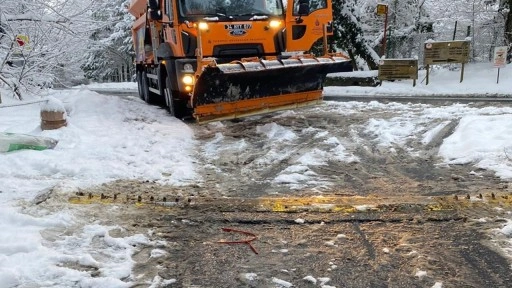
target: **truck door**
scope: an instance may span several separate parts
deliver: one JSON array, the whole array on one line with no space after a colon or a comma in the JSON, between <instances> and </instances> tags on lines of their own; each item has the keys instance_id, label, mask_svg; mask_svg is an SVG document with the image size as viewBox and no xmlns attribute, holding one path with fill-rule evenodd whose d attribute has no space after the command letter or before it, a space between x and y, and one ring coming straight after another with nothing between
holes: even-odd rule
<instances>
[{"instance_id":1,"label":"truck door","mask_svg":"<svg viewBox=\"0 0 512 288\"><path fill-rule=\"evenodd\" d=\"M314 42L323 36L324 25L332 26L332 4L331 0L287 0L286 17L286 49L288 52L295 51L306 51L310 49ZM332 30L330 27L328 35L332 35Z\"/></svg>"},{"instance_id":2,"label":"truck door","mask_svg":"<svg viewBox=\"0 0 512 288\"><path fill-rule=\"evenodd\" d=\"M174 1L170 0L164 0L165 8L165 12L163 18L164 22L168 24L164 26L164 39L171 47L171 48L175 54L178 49L178 42L177 29L174 27L177 26L174 22L175 18L175 6ZM178 52L181 53L181 50Z\"/></svg>"}]
</instances>

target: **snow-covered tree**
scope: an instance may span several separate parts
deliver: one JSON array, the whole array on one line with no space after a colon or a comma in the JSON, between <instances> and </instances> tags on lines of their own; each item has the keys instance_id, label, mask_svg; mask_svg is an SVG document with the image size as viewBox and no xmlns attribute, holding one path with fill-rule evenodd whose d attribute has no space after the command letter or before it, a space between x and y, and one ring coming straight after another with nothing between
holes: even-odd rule
<instances>
[{"instance_id":1,"label":"snow-covered tree","mask_svg":"<svg viewBox=\"0 0 512 288\"><path fill-rule=\"evenodd\" d=\"M378 59L382 56L401 58L418 56L421 45L418 45L418 35L432 31L432 24L425 9L424 0L409 0L399 1L395 0L379 1L380 4L388 4L387 54L382 52L384 40L384 16L376 14L377 2L372 0L333 0L334 21L336 26L335 35L336 42L338 47L349 52L354 59L364 59L370 69L376 69ZM359 61L358 66L364 66Z\"/></svg>"},{"instance_id":2,"label":"snow-covered tree","mask_svg":"<svg viewBox=\"0 0 512 288\"><path fill-rule=\"evenodd\" d=\"M375 50L379 51L380 55L386 56L390 58L397 58L418 56L421 39L421 34L432 32L432 23L425 7L425 0L385 0L378 3L388 5L388 19L386 43L386 51L383 51L384 36L385 16L376 14L377 6L377 1L360 1L358 6L360 10L361 22L365 32L365 38Z\"/></svg>"},{"instance_id":3,"label":"snow-covered tree","mask_svg":"<svg viewBox=\"0 0 512 288\"><path fill-rule=\"evenodd\" d=\"M504 36L505 18L503 14L502 3L498 0L458 0L448 1L426 0L426 4L429 8L431 15L435 15L433 28L435 33L435 40L451 40L454 38L460 40L471 36L472 48L472 57L474 61L488 61L495 46L499 46L504 44L505 40Z\"/></svg>"},{"instance_id":4,"label":"snow-covered tree","mask_svg":"<svg viewBox=\"0 0 512 288\"><path fill-rule=\"evenodd\" d=\"M462 40L471 37L473 46L472 55L475 61L488 61L494 47L508 43L512 43L512 16L508 16L512 0L378 0L333 0L334 15L336 27L336 42L338 47L353 53L355 58L365 59L369 67L375 68L371 60L379 59L371 52L375 51L382 55L382 49L384 33L384 16L376 16L377 3L388 4L388 22L386 56L390 58L418 57L422 60L422 43L428 39L432 39L437 41Z\"/></svg>"},{"instance_id":5,"label":"snow-covered tree","mask_svg":"<svg viewBox=\"0 0 512 288\"><path fill-rule=\"evenodd\" d=\"M360 8L357 0L333 0L334 33L334 40L336 48L338 48L348 52L353 62L357 64L358 67L366 66L372 69L376 69L379 57L371 46L369 42L364 36L364 31L362 23L360 21ZM364 63L362 63L357 61L362 59Z\"/></svg>"},{"instance_id":6,"label":"snow-covered tree","mask_svg":"<svg viewBox=\"0 0 512 288\"><path fill-rule=\"evenodd\" d=\"M504 36L507 44L511 47L509 48L512 49L512 0L502 0L500 4L500 8L499 8L503 14L505 18Z\"/></svg>"},{"instance_id":7,"label":"snow-covered tree","mask_svg":"<svg viewBox=\"0 0 512 288\"><path fill-rule=\"evenodd\" d=\"M98 25L90 36L90 42L88 46L87 60L82 66L88 78L99 80L116 77L121 81L126 81L132 73L133 68L132 65L134 54L131 35L131 26L134 20L127 10L130 0L118 0L112 1L108 0L96 1L96 9L91 15Z\"/></svg>"},{"instance_id":8,"label":"snow-covered tree","mask_svg":"<svg viewBox=\"0 0 512 288\"><path fill-rule=\"evenodd\" d=\"M66 72L67 77L73 77L80 73L76 64L78 59L83 53L83 36L87 30L83 16L85 11L90 8L90 2L77 0L55 0L51 1L37 0L0 0L0 83L7 86L15 93L18 98L22 98L22 92L34 91L33 87L43 87L52 83L56 80L55 73L59 70Z\"/></svg>"},{"instance_id":9,"label":"snow-covered tree","mask_svg":"<svg viewBox=\"0 0 512 288\"><path fill-rule=\"evenodd\" d=\"M388 1L389 9L389 17L388 44L386 56L392 58L409 58L419 56L421 46L417 43L422 43L430 37L426 36L433 31L432 23L424 6L425 0L406 0L404 1L393 0Z\"/></svg>"}]
</instances>

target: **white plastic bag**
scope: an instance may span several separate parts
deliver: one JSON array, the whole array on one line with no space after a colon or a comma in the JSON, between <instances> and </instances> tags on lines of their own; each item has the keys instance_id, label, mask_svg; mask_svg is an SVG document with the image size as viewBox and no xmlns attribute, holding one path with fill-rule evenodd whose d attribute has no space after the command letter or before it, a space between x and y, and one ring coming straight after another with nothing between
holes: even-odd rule
<instances>
[{"instance_id":1,"label":"white plastic bag","mask_svg":"<svg viewBox=\"0 0 512 288\"><path fill-rule=\"evenodd\" d=\"M8 152L25 149L38 150L53 149L57 145L58 141L52 138L40 136L36 136L25 134L10 133L4 132L0 132L0 152Z\"/></svg>"}]
</instances>

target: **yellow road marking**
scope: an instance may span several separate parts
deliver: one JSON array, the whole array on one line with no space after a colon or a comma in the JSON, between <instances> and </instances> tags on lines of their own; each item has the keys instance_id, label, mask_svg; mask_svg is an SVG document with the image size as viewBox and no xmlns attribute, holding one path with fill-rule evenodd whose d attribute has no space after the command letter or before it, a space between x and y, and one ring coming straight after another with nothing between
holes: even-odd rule
<instances>
[{"instance_id":1,"label":"yellow road marking","mask_svg":"<svg viewBox=\"0 0 512 288\"><path fill-rule=\"evenodd\" d=\"M117 198L93 195L83 196L75 196L68 198L71 204L87 205L96 204L110 205L114 204L121 205L133 205L137 207L156 207L182 209L186 207L192 208L209 207L218 207L219 213L226 209L230 211L291 213L302 212L338 213L398 212L425 211L453 211L484 207L491 207L512 208L512 195L508 194L490 194L483 196L471 196L468 200L467 196L446 196L438 197L416 196L391 196L387 197L371 196L316 196L294 197L265 197L253 199L233 198L193 198L189 204L185 201L179 202L165 202L160 200L152 201L148 199L128 199L121 197Z\"/></svg>"}]
</instances>

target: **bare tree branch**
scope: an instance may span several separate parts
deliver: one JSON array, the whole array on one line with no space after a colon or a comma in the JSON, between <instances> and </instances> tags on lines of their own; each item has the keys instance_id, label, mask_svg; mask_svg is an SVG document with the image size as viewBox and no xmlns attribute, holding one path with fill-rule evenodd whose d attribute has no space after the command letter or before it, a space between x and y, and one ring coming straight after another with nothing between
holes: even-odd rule
<instances>
[{"instance_id":1,"label":"bare tree branch","mask_svg":"<svg viewBox=\"0 0 512 288\"><path fill-rule=\"evenodd\" d=\"M18 85L9 81L0 74L0 81L4 82L8 87L12 90L19 100L23 100L21 93L20 93Z\"/></svg>"}]
</instances>

